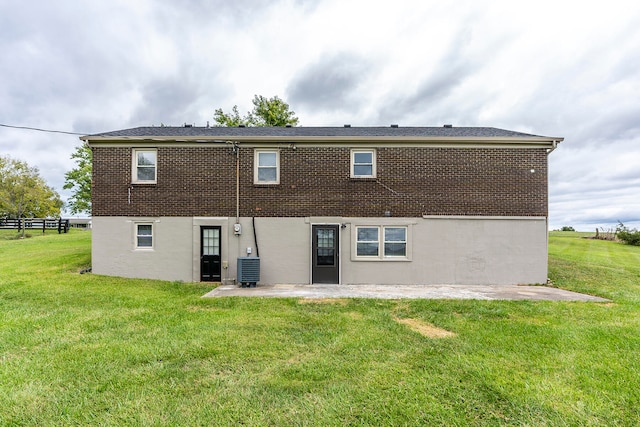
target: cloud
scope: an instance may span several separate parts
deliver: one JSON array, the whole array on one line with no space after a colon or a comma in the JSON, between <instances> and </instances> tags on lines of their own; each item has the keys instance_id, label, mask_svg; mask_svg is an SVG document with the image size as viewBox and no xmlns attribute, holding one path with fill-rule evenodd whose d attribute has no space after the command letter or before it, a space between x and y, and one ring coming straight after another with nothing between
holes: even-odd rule
<instances>
[{"instance_id":1,"label":"cloud","mask_svg":"<svg viewBox=\"0 0 640 427\"><path fill-rule=\"evenodd\" d=\"M255 19L263 14L266 10L276 7L280 7L280 1L268 0L236 0L232 1L224 0L173 0L160 3L162 7L149 7L157 22L161 22L163 26L169 26L184 33L186 23L197 24L205 27L214 23L218 25L229 25L242 27L254 25Z\"/></svg>"},{"instance_id":2,"label":"cloud","mask_svg":"<svg viewBox=\"0 0 640 427\"><path fill-rule=\"evenodd\" d=\"M439 42L439 49L434 50L434 54L440 53L440 57L432 58L425 62L426 66L416 71L412 78L390 91L379 107L376 116L377 121L385 123L407 123L423 125L450 123L449 118L458 118L468 123L473 120L474 111L469 109L469 103L463 104L454 101L457 97L455 92L468 80L483 69L483 62L481 58L485 48L473 46L473 29L465 25L453 28L454 32L449 36L449 40L445 37ZM464 22L471 21L472 17L466 17ZM386 66L392 67L393 63Z\"/></svg>"},{"instance_id":3,"label":"cloud","mask_svg":"<svg viewBox=\"0 0 640 427\"><path fill-rule=\"evenodd\" d=\"M195 120L200 120L199 107L207 102L204 95L207 92L203 82L193 80L179 75L151 80L140 89L140 96L138 104L131 113L129 121L129 126L156 125L181 125L185 123L191 123ZM210 116L213 116L213 107L210 112ZM201 121L198 125L204 125Z\"/></svg>"},{"instance_id":4,"label":"cloud","mask_svg":"<svg viewBox=\"0 0 640 427\"><path fill-rule=\"evenodd\" d=\"M357 107L359 102L358 90L362 81L366 79L369 72L368 61L354 53L342 52L325 57L323 55L319 61L306 67L295 76L287 89L287 97L293 104L298 105L311 111L322 110L331 110Z\"/></svg>"}]
</instances>

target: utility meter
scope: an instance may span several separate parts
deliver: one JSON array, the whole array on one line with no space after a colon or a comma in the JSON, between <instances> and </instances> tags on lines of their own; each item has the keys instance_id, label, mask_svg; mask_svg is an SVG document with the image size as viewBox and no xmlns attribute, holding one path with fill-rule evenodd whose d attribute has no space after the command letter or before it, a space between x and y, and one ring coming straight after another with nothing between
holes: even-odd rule
<instances>
[{"instance_id":1,"label":"utility meter","mask_svg":"<svg viewBox=\"0 0 640 427\"><path fill-rule=\"evenodd\" d=\"M234 234L236 235L240 235L242 231L242 229L241 224L237 223L233 225Z\"/></svg>"}]
</instances>

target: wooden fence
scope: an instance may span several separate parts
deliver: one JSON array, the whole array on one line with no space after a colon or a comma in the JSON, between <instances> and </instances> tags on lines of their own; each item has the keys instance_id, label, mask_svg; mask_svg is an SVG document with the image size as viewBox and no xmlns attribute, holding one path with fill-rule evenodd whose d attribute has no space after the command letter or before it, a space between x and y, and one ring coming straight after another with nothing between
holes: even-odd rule
<instances>
[{"instance_id":1,"label":"wooden fence","mask_svg":"<svg viewBox=\"0 0 640 427\"><path fill-rule=\"evenodd\" d=\"M47 230L57 230L59 234L63 232L67 233L70 226L70 220L68 219L56 218L58 219L50 218L26 218L16 219L0 218L0 229L15 229L19 231L23 230L42 230L43 234Z\"/></svg>"}]
</instances>

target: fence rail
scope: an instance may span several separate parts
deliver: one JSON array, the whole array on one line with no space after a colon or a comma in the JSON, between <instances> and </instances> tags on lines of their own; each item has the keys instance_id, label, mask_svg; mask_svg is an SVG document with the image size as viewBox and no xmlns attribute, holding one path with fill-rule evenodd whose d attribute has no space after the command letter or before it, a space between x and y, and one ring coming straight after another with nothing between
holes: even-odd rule
<instances>
[{"instance_id":1,"label":"fence rail","mask_svg":"<svg viewBox=\"0 0 640 427\"><path fill-rule=\"evenodd\" d=\"M15 229L19 231L23 230L42 230L43 234L47 230L57 230L59 234L63 232L67 233L70 226L70 219L54 218L24 218L18 219L0 218L0 229Z\"/></svg>"}]
</instances>

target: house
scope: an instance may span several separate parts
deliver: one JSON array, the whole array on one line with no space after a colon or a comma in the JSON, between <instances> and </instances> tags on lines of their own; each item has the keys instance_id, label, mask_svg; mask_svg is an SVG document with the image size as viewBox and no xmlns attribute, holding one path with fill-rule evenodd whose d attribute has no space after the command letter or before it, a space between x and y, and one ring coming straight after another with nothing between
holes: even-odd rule
<instances>
[{"instance_id":1,"label":"house","mask_svg":"<svg viewBox=\"0 0 640 427\"><path fill-rule=\"evenodd\" d=\"M237 259L245 257L259 257L260 283L281 284L535 284L547 281L548 155L563 139L486 127L350 127L141 127L80 137L93 149L92 268L97 274L182 281L236 281Z\"/></svg>"}]
</instances>

